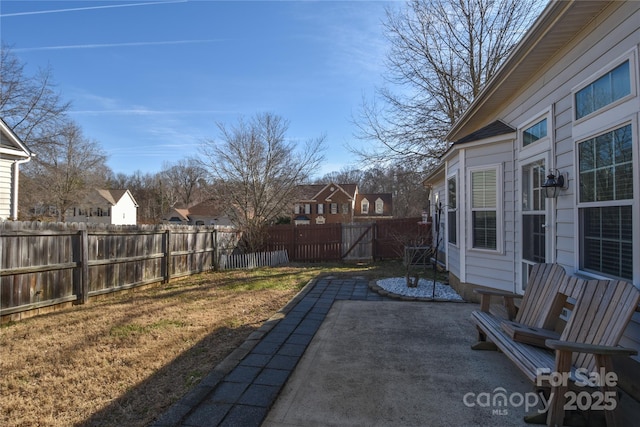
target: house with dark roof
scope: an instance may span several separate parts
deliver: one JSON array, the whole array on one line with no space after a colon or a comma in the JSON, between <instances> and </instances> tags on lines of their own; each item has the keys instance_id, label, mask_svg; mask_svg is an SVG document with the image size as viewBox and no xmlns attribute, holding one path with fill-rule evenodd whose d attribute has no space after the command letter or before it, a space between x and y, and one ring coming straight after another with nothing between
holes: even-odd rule
<instances>
[{"instance_id":1,"label":"house with dark roof","mask_svg":"<svg viewBox=\"0 0 640 427\"><path fill-rule=\"evenodd\" d=\"M369 194L359 193L357 184L343 184L329 183L325 184L302 185L297 188L297 198L293 207L292 222L297 225L366 222L392 218L392 193Z\"/></svg>"},{"instance_id":2,"label":"house with dark roof","mask_svg":"<svg viewBox=\"0 0 640 427\"><path fill-rule=\"evenodd\" d=\"M68 222L80 222L119 225L137 225L137 211L138 205L129 190L123 189L107 190L109 189L97 189L90 192L83 200L75 206L68 209L65 214L65 220Z\"/></svg>"},{"instance_id":3,"label":"house with dark roof","mask_svg":"<svg viewBox=\"0 0 640 427\"><path fill-rule=\"evenodd\" d=\"M30 161L33 154L30 150L5 122L0 117L0 220L12 219L16 221L18 217L19 173L19 165Z\"/></svg>"},{"instance_id":4,"label":"house with dark roof","mask_svg":"<svg viewBox=\"0 0 640 427\"><path fill-rule=\"evenodd\" d=\"M232 226L232 223L224 211L220 204L213 201L205 201L187 208L175 206L171 208L163 217L163 222L173 224L196 225L209 225Z\"/></svg>"}]
</instances>

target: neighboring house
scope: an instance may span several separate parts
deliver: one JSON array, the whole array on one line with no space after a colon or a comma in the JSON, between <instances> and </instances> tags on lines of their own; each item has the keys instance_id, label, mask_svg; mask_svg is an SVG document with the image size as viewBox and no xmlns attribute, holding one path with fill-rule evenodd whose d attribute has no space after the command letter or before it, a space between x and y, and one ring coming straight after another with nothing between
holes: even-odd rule
<instances>
[{"instance_id":1,"label":"neighboring house","mask_svg":"<svg viewBox=\"0 0 640 427\"><path fill-rule=\"evenodd\" d=\"M542 262L558 262L570 272L591 278L623 278L640 287L640 147L639 140L640 82L639 78L640 2L634 1L552 1L502 66L446 136L453 144L443 157L441 164L424 182L431 188L431 207L443 205L442 221L444 241L440 248L444 253L451 284L471 299L471 288L479 286L523 293L532 264ZM640 349L640 317L636 314L621 344ZM545 183L550 175L565 180L556 197L545 198Z\"/></svg>"},{"instance_id":2,"label":"neighboring house","mask_svg":"<svg viewBox=\"0 0 640 427\"><path fill-rule=\"evenodd\" d=\"M212 225L231 226L232 224L229 218L220 207L220 205L211 201L206 201L187 208L182 208L174 207L164 216L163 220L168 223L191 225Z\"/></svg>"},{"instance_id":3,"label":"neighboring house","mask_svg":"<svg viewBox=\"0 0 640 427\"><path fill-rule=\"evenodd\" d=\"M19 165L26 162L30 161L33 154L29 149L3 120L0 117L0 221L8 219L18 220L18 209Z\"/></svg>"},{"instance_id":4,"label":"neighboring house","mask_svg":"<svg viewBox=\"0 0 640 427\"><path fill-rule=\"evenodd\" d=\"M129 190L120 189L116 190L97 189L90 192L90 194L77 206L70 208L66 211L65 218L66 222L81 222L120 225L137 225L137 211L138 205Z\"/></svg>"},{"instance_id":5,"label":"neighboring house","mask_svg":"<svg viewBox=\"0 0 640 427\"><path fill-rule=\"evenodd\" d=\"M372 221L379 219L392 219L392 197L391 193L377 194L360 194L356 184L341 184L329 183L326 184L302 185L298 187L298 199L294 204L293 222L297 225L341 223Z\"/></svg>"}]
</instances>

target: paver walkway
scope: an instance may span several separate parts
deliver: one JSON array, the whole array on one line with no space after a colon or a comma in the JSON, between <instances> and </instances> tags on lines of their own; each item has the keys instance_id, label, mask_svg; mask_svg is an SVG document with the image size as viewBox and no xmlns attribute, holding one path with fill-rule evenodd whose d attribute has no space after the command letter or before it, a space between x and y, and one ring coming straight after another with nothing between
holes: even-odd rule
<instances>
[{"instance_id":1,"label":"paver walkway","mask_svg":"<svg viewBox=\"0 0 640 427\"><path fill-rule=\"evenodd\" d=\"M278 395L328 313L335 300L379 301L389 299L369 290L368 279L361 277L342 278L331 276L315 278L276 316L248 337L246 341L219 365L195 388L159 418L152 426L157 427L180 426L198 427L221 426L260 426Z\"/></svg>"}]
</instances>

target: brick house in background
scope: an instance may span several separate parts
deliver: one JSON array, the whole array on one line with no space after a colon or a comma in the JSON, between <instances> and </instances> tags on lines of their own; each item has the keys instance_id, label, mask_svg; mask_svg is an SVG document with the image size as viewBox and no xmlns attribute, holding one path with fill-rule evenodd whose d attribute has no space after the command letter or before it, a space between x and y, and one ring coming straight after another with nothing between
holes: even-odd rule
<instances>
[{"instance_id":1,"label":"brick house in background","mask_svg":"<svg viewBox=\"0 0 640 427\"><path fill-rule=\"evenodd\" d=\"M367 194L359 193L357 184L341 184L329 183L325 184L302 185L298 187L298 198L294 204L292 220L294 224L299 225L340 223L369 222L381 219L392 219L392 197L391 193Z\"/></svg>"}]
</instances>

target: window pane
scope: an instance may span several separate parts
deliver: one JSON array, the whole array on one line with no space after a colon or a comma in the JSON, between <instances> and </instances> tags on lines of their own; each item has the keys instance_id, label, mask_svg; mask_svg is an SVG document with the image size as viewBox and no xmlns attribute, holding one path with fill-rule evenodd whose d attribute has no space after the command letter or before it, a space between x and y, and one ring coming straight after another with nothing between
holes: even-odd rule
<instances>
[{"instance_id":1,"label":"window pane","mask_svg":"<svg viewBox=\"0 0 640 427\"><path fill-rule=\"evenodd\" d=\"M603 134L579 144L580 192L580 202L607 201L633 199L633 171L632 154L631 125L627 125L613 131Z\"/></svg>"},{"instance_id":2,"label":"window pane","mask_svg":"<svg viewBox=\"0 0 640 427\"><path fill-rule=\"evenodd\" d=\"M593 97L592 93L593 91L592 86L588 86L576 93L575 97L576 111L576 119L583 117L595 110L593 107Z\"/></svg>"},{"instance_id":3,"label":"window pane","mask_svg":"<svg viewBox=\"0 0 640 427\"><path fill-rule=\"evenodd\" d=\"M587 270L591 270L626 279L631 279L633 270L632 229L632 206L616 206L603 208L588 208L580 210L581 230L581 267Z\"/></svg>"},{"instance_id":4,"label":"window pane","mask_svg":"<svg viewBox=\"0 0 640 427\"><path fill-rule=\"evenodd\" d=\"M480 171L472 172L472 208L496 208L496 170L488 170L486 171Z\"/></svg>"},{"instance_id":5,"label":"window pane","mask_svg":"<svg viewBox=\"0 0 640 427\"><path fill-rule=\"evenodd\" d=\"M598 168L612 165L613 157L613 152L612 154L613 147L612 143L613 141L613 133L607 133L597 137L595 142L596 156L596 167Z\"/></svg>"},{"instance_id":6,"label":"window pane","mask_svg":"<svg viewBox=\"0 0 640 427\"><path fill-rule=\"evenodd\" d=\"M492 249L496 249L497 245L496 212L484 212L473 212L472 219L473 217L473 247L477 248Z\"/></svg>"},{"instance_id":7,"label":"window pane","mask_svg":"<svg viewBox=\"0 0 640 427\"><path fill-rule=\"evenodd\" d=\"M631 125L627 125L614 131L614 141L615 159L616 163L631 162L632 158L632 144Z\"/></svg>"},{"instance_id":8,"label":"window pane","mask_svg":"<svg viewBox=\"0 0 640 427\"><path fill-rule=\"evenodd\" d=\"M595 201L595 174L594 170L589 172L583 173L580 174L580 202L586 203Z\"/></svg>"},{"instance_id":9,"label":"window pane","mask_svg":"<svg viewBox=\"0 0 640 427\"><path fill-rule=\"evenodd\" d=\"M523 146L526 146L538 140L547 136L547 120L546 118L531 126L523 131Z\"/></svg>"},{"instance_id":10,"label":"window pane","mask_svg":"<svg viewBox=\"0 0 640 427\"><path fill-rule=\"evenodd\" d=\"M451 177L448 181L448 203L449 207L453 208L457 208L457 203L456 198L457 194L456 183L456 179Z\"/></svg>"},{"instance_id":11,"label":"window pane","mask_svg":"<svg viewBox=\"0 0 640 427\"><path fill-rule=\"evenodd\" d=\"M612 76L612 99L615 100L622 98L630 93L630 74L629 61L625 62L611 72Z\"/></svg>"},{"instance_id":12,"label":"window pane","mask_svg":"<svg viewBox=\"0 0 640 427\"><path fill-rule=\"evenodd\" d=\"M590 139L579 144L579 165L581 171L595 169L594 148L594 140Z\"/></svg>"},{"instance_id":13,"label":"window pane","mask_svg":"<svg viewBox=\"0 0 640 427\"><path fill-rule=\"evenodd\" d=\"M449 210L447 213L448 227L448 242L453 244L457 244L457 211L453 210Z\"/></svg>"},{"instance_id":14,"label":"window pane","mask_svg":"<svg viewBox=\"0 0 640 427\"><path fill-rule=\"evenodd\" d=\"M608 104L612 101L610 75L608 74L593 82L593 111L601 108Z\"/></svg>"},{"instance_id":15,"label":"window pane","mask_svg":"<svg viewBox=\"0 0 640 427\"><path fill-rule=\"evenodd\" d=\"M617 100L622 98L630 93L630 80L629 61L626 61L615 69L601 77L575 94L576 116L577 120Z\"/></svg>"},{"instance_id":16,"label":"window pane","mask_svg":"<svg viewBox=\"0 0 640 427\"><path fill-rule=\"evenodd\" d=\"M625 164L616 166L615 171L615 200L629 199L633 199L633 171L631 162Z\"/></svg>"},{"instance_id":17,"label":"window pane","mask_svg":"<svg viewBox=\"0 0 640 427\"><path fill-rule=\"evenodd\" d=\"M608 168L604 169L596 170L596 195L597 201L605 201L614 200L614 187L613 174L612 168Z\"/></svg>"},{"instance_id":18,"label":"window pane","mask_svg":"<svg viewBox=\"0 0 640 427\"><path fill-rule=\"evenodd\" d=\"M545 215L523 215L523 259L535 262L545 262L545 231L542 226L545 221Z\"/></svg>"},{"instance_id":19,"label":"window pane","mask_svg":"<svg viewBox=\"0 0 640 427\"><path fill-rule=\"evenodd\" d=\"M602 208L602 215L600 219L600 234L603 239L611 239L620 240L620 226L619 207L608 207L606 208Z\"/></svg>"}]
</instances>

